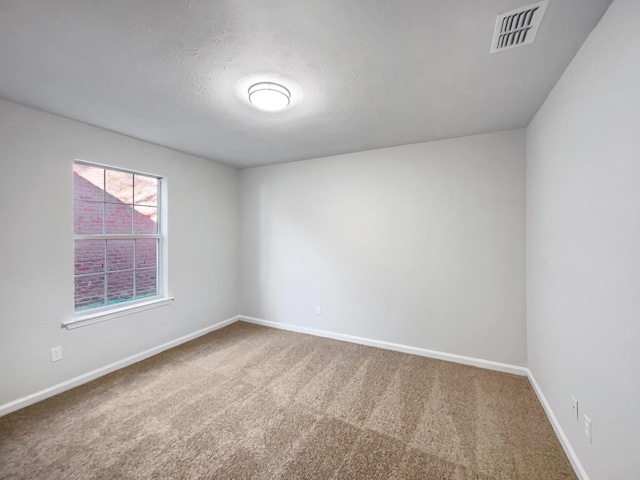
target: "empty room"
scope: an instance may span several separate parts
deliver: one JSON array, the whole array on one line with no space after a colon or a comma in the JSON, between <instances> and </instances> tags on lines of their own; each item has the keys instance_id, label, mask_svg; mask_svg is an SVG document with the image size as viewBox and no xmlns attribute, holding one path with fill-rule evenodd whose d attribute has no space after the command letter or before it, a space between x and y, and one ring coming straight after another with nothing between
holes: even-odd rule
<instances>
[{"instance_id":1,"label":"empty room","mask_svg":"<svg viewBox=\"0 0 640 480\"><path fill-rule=\"evenodd\" d=\"M640 0L379 0L231 1L209 0L0 0L0 479L523 479L640 480L640 128Z\"/></svg>"}]
</instances>

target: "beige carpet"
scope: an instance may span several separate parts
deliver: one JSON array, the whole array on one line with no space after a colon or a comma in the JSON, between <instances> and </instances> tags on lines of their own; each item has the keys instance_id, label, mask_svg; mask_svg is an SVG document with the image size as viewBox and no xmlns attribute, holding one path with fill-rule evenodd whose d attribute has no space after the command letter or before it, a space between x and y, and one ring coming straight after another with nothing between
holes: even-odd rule
<instances>
[{"instance_id":1,"label":"beige carpet","mask_svg":"<svg viewBox=\"0 0 640 480\"><path fill-rule=\"evenodd\" d=\"M62 394L0 418L0 478L27 479L217 478L221 479L268 478L314 479L347 478L506 479L552 479L577 478L526 378L435 360L242 323L238 323Z\"/></svg>"}]
</instances>

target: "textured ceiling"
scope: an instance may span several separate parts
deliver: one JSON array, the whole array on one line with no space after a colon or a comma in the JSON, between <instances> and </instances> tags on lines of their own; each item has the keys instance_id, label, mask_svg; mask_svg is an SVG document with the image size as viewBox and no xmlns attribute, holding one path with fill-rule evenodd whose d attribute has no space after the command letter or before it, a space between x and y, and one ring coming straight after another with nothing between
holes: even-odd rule
<instances>
[{"instance_id":1,"label":"textured ceiling","mask_svg":"<svg viewBox=\"0 0 640 480\"><path fill-rule=\"evenodd\" d=\"M0 97L196 155L240 167L267 164L522 127L527 125L611 0L551 0L534 44L491 55L490 48L496 14L528 4L534 0L357 0L348 2L343 0L0 0ZM277 80L292 91L292 106L281 113L267 113L252 109L244 95L252 81Z\"/></svg>"}]
</instances>

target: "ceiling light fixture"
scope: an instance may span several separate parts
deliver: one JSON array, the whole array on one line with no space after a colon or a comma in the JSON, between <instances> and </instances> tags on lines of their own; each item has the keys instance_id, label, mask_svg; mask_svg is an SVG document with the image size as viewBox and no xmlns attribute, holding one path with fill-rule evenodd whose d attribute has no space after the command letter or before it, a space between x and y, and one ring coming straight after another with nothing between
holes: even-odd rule
<instances>
[{"instance_id":1,"label":"ceiling light fixture","mask_svg":"<svg viewBox=\"0 0 640 480\"><path fill-rule=\"evenodd\" d=\"M291 94L289 90L283 86L272 82L262 82L252 85L248 90L249 102L258 109L266 111L278 111L287 107L290 102Z\"/></svg>"}]
</instances>

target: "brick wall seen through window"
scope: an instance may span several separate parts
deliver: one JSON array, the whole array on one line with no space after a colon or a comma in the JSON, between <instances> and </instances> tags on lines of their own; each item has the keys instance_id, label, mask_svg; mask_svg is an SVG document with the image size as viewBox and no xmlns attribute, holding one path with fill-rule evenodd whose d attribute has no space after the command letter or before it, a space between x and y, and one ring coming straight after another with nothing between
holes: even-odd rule
<instances>
[{"instance_id":1,"label":"brick wall seen through window","mask_svg":"<svg viewBox=\"0 0 640 480\"><path fill-rule=\"evenodd\" d=\"M74 163L74 303L76 311L102 308L158 295L159 291L159 268L161 233L159 222L160 214L160 178L81 163Z\"/></svg>"}]
</instances>

